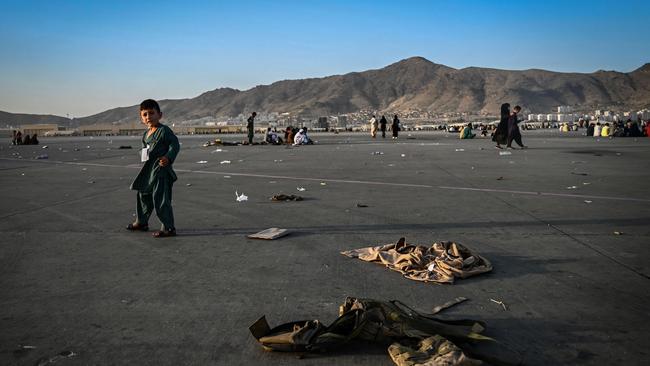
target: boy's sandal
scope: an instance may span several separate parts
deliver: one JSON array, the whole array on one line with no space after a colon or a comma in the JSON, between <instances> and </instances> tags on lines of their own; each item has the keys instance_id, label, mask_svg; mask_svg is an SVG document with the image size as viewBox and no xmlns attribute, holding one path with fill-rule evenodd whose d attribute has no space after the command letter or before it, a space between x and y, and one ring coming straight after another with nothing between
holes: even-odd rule
<instances>
[{"instance_id":1,"label":"boy's sandal","mask_svg":"<svg viewBox=\"0 0 650 366\"><path fill-rule=\"evenodd\" d=\"M175 230L165 231L167 230L163 230L161 231L157 231L152 234L152 236L157 238L166 237L171 237L176 236L176 232Z\"/></svg>"},{"instance_id":2,"label":"boy's sandal","mask_svg":"<svg viewBox=\"0 0 650 366\"><path fill-rule=\"evenodd\" d=\"M126 229L132 231L148 231L148 225L146 225L134 224L132 223L127 225Z\"/></svg>"}]
</instances>

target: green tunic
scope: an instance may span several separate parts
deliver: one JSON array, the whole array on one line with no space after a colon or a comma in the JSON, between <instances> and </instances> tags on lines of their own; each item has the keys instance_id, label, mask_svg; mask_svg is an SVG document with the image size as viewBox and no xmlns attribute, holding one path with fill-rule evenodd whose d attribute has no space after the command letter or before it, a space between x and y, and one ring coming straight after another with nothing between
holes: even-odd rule
<instances>
[{"instance_id":1,"label":"green tunic","mask_svg":"<svg viewBox=\"0 0 650 366\"><path fill-rule=\"evenodd\" d=\"M146 193L152 193L155 183L160 179L168 180L171 182L177 181L177 177L172 167L172 165L179 151L180 147L178 139L171 129L165 125L159 124L157 130L147 137L147 131L142 135L142 148L149 146L149 158L131 185L131 189ZM158 164L158 159L165 156L169 159L169 165L162 167Z\"/></svg>"}]
</instances>

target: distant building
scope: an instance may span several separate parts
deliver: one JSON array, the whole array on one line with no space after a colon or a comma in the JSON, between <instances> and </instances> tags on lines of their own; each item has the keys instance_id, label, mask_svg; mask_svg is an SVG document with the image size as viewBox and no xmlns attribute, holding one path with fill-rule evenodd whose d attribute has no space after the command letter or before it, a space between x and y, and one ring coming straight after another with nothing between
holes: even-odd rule
<instances>
[{"instance_id":1,"label":"distant building","mask_svg":"<svg viewBox=\"0 0 650 366\"><path fill-rule=\"evenodd\" d=\"M46 132L53 131L59 131L60 127L56 124L31 124L27 125L21 125L19 130L22 131L23 135L31 135L36 134L39 136L43 136Z\"/></svg>"},{"instance_id":2,"label":"distant building","mask_svg":"<svg viewBox=\"0 0 650 366\"><path fill-rule=\"evenodd\" d=\"M550 122L555 121L556 121L556 118L554 114L547 114L546 116L546 120Z\"/></svg>"},{"instance_id":3,"label":"distant building","mask_svg":"<svg viewBox=\"0 0 650 366\"><path fill-rule=\"evenodd\" d=\"M559 114L563 114L572 112L572 108L569 106L558 106L557 109L557 113Z\"/></svg>"},{"instance_id":4,"label":"distant building","mask_svg":"<svg viewBox=\"0 0 650 366\"><path fill-rule=\"evenodd\" d=\"M323 129L328 129L329 127L328 117L319 117L316 123L314 124L314 128Z\"/></svg>"},{"instance_id":5,"label":"distant building","mask_svg":"<svg viewBox=\"0 0 650 366\"><path fill-rule=\"evenodd\" d=\"M623 116L626 121L629 119L630 119L633 121L637 121L638 119L638 114L635 112L624 112Z\"/></svg>"},{"instance_id":6,"label":"distant building","mask_svg":"<svg viewBox=\"0 0 650 366\"><path fill-rule=\"evenodd\" d=\"M538 114L536 117L537 121L543 122L546 121L546 115L542 114Z\"/></svg>"}]
</instances>

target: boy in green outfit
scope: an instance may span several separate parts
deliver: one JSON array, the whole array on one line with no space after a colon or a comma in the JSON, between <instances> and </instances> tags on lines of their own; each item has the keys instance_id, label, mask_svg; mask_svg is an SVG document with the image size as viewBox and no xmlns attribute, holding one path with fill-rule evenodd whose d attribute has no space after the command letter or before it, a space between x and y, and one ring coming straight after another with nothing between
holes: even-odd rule
<instances>
[{"instance_id":1,"label":"boy in green outfit","mask_svg":"<svg viewBox=\"0 0 650 366\"><path fill-rule=\"evenodd\" d=\"M162 225L161 230L153 233L153 237L170 237L176 235L172 207L172 185L178 178L171 167L179 151L180 147L177 137L169 127L159 123L162 115L159 105L155 100L147 99L140 104L140 114L141 120L148 128L143 135L142 140L141 160L144 165L132 184L130 189L138 191L137 198L137 218L135 222L127 226L127 230L134 231L147 231L149 218L154 209Z\"/></svg>"}]
</instances>

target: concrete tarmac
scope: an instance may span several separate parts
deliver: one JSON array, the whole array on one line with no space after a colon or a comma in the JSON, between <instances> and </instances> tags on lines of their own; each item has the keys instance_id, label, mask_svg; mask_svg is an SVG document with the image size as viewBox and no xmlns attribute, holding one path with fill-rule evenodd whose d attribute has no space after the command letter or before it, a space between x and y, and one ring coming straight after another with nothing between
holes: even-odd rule
<instances>
[{"instance_id":1,"label":"concrete tarmac","mask_svg":"<svg viewBox=\"0 0 650 366\"><path fill-rule=\"evenodd\" d=\"M139 137L99 137L41 138L41 146L0 146L0 233L0 365L31 365L67 350L76 354L56 363L66 365L392 365L384 346L351 346L340 351L298 359L295 354L264 352L247 329L260 315L266 315L271 326L294 320L319 319L327 325L337 317L338 305L348 296L388 300L397 299L423 312L461 295L471 299L444 312L447 318L472 318L488 322L487 334L520 355L525 365L644 365L650 363L650 194L650 138L594 138L548 130L523 132L528 149L502 156L489 139L457 140L457 135L443 132L402 132L398 140L371 138L366 134L314 134L317 145L291 148L283 146L200 146L216 136L179 136L183 146L174 167L179 177L173 192L178 237L155 239L148 233L127 232L124 227L134 220L136 193L128 189L139 168ZM410 243L428 244L442 240L461 242L492 261L495 271L446 285L413 282L379 265L343 257L339 251L394 242L402 236ZM293 233L275 241L250 240L246 235L271 227L287 228ZM299 194L306 199L301 202L271 202L269 198L276 193ZM235 202L235 191L248 195L248 202ZM223 141L243 140L243 135L221 135ZM160 225L153 214L150 224L152 231Z\"/></svg>"}]
</instances>

